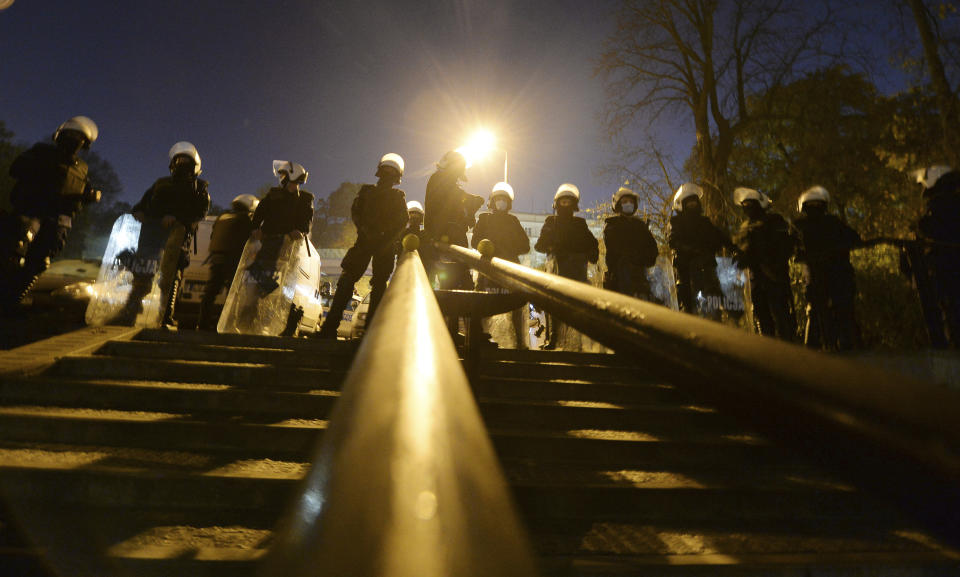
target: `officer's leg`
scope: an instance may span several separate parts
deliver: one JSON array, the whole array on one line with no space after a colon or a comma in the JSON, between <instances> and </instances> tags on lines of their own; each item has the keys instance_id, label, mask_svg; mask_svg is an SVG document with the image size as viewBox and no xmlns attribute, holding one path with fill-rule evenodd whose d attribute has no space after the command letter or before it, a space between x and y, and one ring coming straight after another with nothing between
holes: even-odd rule
<instances>
[{"instance_id":1,"label":"officer's leg","mask_svg":"<svg viewBox=\"0 0 960 577\"><path fill-rule=\"evenodd\" d=\"M768 284L767 291L768 305L776 327L776 334L781 339L790 342L795 341L797 326L792 301L792 295L789 283L776 282Z\"/></svg>"},{"instance_id":2,"label":"officer's leg","mask_svg":"<svg viewBox=\"0 0 960 577\"><path fill-rule=\"evenodd\" d=\"M201 299L199 316L197 329L202 330L214 330L217 320L213 318L213 310L216 298L219 294L227 280L228 273L227 269L230 263L225 262L222 255L214 254L211 258L211 262L209 266L209 278L204 288L204 292Z\"/></svg>"},{"instance_id":3,"label":"officer's leg","mask_svg":"<svg viewBox=\"0 0 960 577\"><path fill-rule=\"evenodd\" d=\"M356 245L348 251L342 262L342 270L326 319L323 324L318 336L333 339L337 338L337 330L342 319L343 312L351 299L355 283L360 279L367 267L372 255L365 250Z\"/></svg>"},{"instance_id":4,"label":"officer's leg","mask_svg":"<svg viewBox=\"0 0 960 577\"><path fill-rule=\"evenodd\" d=\"M391 250L382 250L373 256L372 265L371 294L366 323L369 326L382 298L386 288L387 282L395 267L395 253Z\"/></svg>"},{"instance_id":5,"label":"officer's leg","mask_svg":"<svg viewBox=\"0 0 960 577\"><path fill-rule=\"evenodd\" d=\"M856 283L851 271L849 274L837 275L836 282L832 288L830 297L835 325L836 345L839 350L849 350L857 347L858 335L858 330L855 318Z\"/></svg>"},{"instance_id":6,"label":"officer's leg","mask_svg":"<svg viewBox=\"0 0 960 577\"><path fill-rule=\"evenodd\" d=\"M770 336L775 336L775 326L773 317L771 313L770 300L770 296L767 289L763 283L756 282L751 285L751 296L754 320L761 335Z\"/></svg>"},{"instance_id":7,"label":"officer's leg","mask_svg":"<svg viewBox=\"0 0 960 577\"><path fill-rule=\"evenodd\" d=\"M40 225L39 229L26 250L23 266L13 276L10 294L13 306L19 304L29 291L38 278L50 265L50 259L58 255L64 247L69 229L58 225L56 220L45 220Z\"/></svg>"},{"instance_id":8,"label":"officer's leg","mask_svg":"<svg viewBox=\"0 0 960 577\"><path fill-rule=\"evenodd\" d=\"M804 343L809 348L819 349L830 343L824 329L827 304L827 297L819 282L811 281L806 285L805 290L807 321L805 332Z\"/></svg>"},{"instance_id":9,"label":"officer's leg","mask_svg":"<svg viewBox=\"0 0 960 577\"><path fill-rule=\"evenodd\" d=\"M143 310L143 305L142 301L151 291L153 287L153 274L134 273L131 289L124 306L107 324L132 326L135 322L137 317Z\"/></svg>"}]
</instances>

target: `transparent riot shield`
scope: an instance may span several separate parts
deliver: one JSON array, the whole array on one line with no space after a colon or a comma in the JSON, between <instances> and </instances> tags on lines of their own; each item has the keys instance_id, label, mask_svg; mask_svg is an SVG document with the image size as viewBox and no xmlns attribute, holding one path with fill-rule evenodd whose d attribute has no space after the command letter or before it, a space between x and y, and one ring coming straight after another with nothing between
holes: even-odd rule
<instances>
[{"instance_id":1,"label":"transparent riot shield","mask_svg":"<svg viewBox=\"0 0 960 577\"><path fill-rule=\"evenodd\" d=\"M319 288L319 265L315 275L305 274L301 275L298 269L301 253L305 254L309 250L303 237L291 241L285 234L247 242L224 306L217 328L219 333L270 335L292 334L297 327L288 327L292 313L299 317L303 314L296 303L298 294L309 293L310 305L320 311Z\"/></svg>"},{"instance_id":2,"label":"transparent riot shield","mask_svg":"<svg viewBox=\"0 0 960 577\"><path fill-rule=\"evenodd\" d=\"M97 326L111 324L150 327L159 327L175 277L186 232L184 227L179 223L172 227L164 227L159 220L152 219L142 224L134 219L132 215L122 215L115 223L105 251L97 281L92 287L93 293L84 318L88 325Z\"/></svg>"},{"instance_id":3,"label":"transparent riot shield","mask_svg":"<svg viewBox=\"0 0 960 577\"><path fill-rule=\"evenodd\" d=\"M678 306L676 290L676 281L673 266L670 260L664 256L658 256L655 265L647 270L647 277L650 287L651 301L665 306L674 310L678 310Z\"/></svg>"},{"instance_id":4,"label":"transparent riot shield","mask_svg":"<svg viewBox=\"0 0 960 577\"><path fill-rule=\"evenodd\" d=\"M739 325L743 321L751 331L753 326L752 317L752 308L750 304L748 276L746 272L738 268L731 257L716 257L717 265L717 273L722 293L722 306L728 324Z\"/></svg>"},{"instance_id":5,"label":"transparent riot shield","mask_svg":"<svg viewBox=\"0 0 960 577\"><path fill-rule=\"evenodd\" d=\"M488 333L491 339L501 348L517 349L524 350L528 348L529 335L528 320L529 314L527 305L525 303L522 308L488 317L483 320L484 331ZM510 292L498 286L481 275L478 281L478 289L485 292L498 293Z\"/></svg>"}]
</instances>

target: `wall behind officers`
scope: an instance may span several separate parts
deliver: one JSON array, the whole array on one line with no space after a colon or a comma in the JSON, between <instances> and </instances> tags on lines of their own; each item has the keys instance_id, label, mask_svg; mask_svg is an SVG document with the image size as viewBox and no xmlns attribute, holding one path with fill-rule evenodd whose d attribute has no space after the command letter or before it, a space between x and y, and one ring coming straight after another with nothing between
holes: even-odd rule
<instances>
[{"instance_id":1,"label":"wall behind officers","mask_svg":"<svg viewBox=\"0 0 960 577\"><path fill-rule=\"evenodd\" d=\"M319 334L321 338L336 339L343 312L352 296L354 287L372 261L373 275L371 281L371 291L367 322L369 327L395 265L397 242L408 221L407 205L404 192L395 186L400 183L404 169L404 161L399 154L389 153L380 158L375 175L378 179L375 185L366 184L362 186L351 208L352 219L357 229L357 239L341 261L342 272L327 315Z\"/></svg>"},{"instance_id":2,"label":"wall behind officers","mask_svg":"<svg viewBox=\"0 0 960 577\"><path fill-rule=\"evenodd\" d=\"M864 242L855 230L827 211L830 198L828 191L821 186L812 186L799 197L797 206L800 214L794 223L799 233L800 245L796 259L802 263L807 305L807 323L804 341L808 347L830 350L850 350L858 344L859 336L854 313L856 286L854 270L850 261L850 251L854 248L864 246Z\"/></svg>"},{"instance_id":3,"label":"wall behind officers","mask_svg":"<svg viewBox=\"0 0 960 577\"><path fill-rule=\"evenodd\" d=\"M742 208L746 217L735 236L735 259L739 267L748 270L754 319L760 334L792 341L796 338L796 324L789 272L789 260L796 251L797 239L795 232L785 218L769 209L771 202L766 195L754 189L739 187L734 190L734 203Z\"/></svg>"},{"instance_id":4,"label":"wall behind officers","mask_svg":"<svg viewBox=\"0 0 960 577\"><path fill-rule=\"evenodd\" d=\"M693 314L699 314L714 319L719 319L723 298L717 271L716 257L726 248L732 248L732 244L726 233L717 227L704 215L701 202L703 191L701 187L693 183L683 183L676 192L673 201L674 214L670 220L668 239L669 246L674 250L674 265L677 281L677 296L680 310Z\"/></svg>"},{"instance_id":5,"label":"wall behind officers","mask_svg":"<svg viewBox=\"0 0 960 577\"><path fill-rule=\"evenodd\" d=\"M603 231L604 242L606 250L606 263L607 269L604 280L604 288L646 300L650 300L650 288L646 273L648 268L655 264L658 254L657 244L649 229L647 222L637 216L639 197L635 192L625 187L621 187L611 196L614 214L606 219Z\"/></svg>"},{"instance_id":6,"label":"wall behind officers","mask_svg":"<svg viewBox=\"0 0 960 577\"><path fill-rule=\"evenodd\" d=\"M599 256L599 243L590 231L585 219L574 215L579 209L580 191L574 184L564 183L558 189L554 197L554 215L547 216L534 249L546 254L555 262L556 274L568 278L582 282L587 282L587 263L597 263ZM551 321L549 341L542 347L545 349L554 349L558 345L559 323Z\"/></svg>"},{"instance_id":7,"label":"wall behind officers","mask_svg":"<svg viewBox=\"0 0 960 577\"><path fill-rule=\"evenodd\" d=\"M923 206L922 214L917 224L917 238L920 242L921 265L931 281L931 291L926 300L933 302L924 303L928 325L935 325L930 329L931 337L935 334L941 335L939 342L931 338L935 346L960 348L960 172L944 165L935 165L916 173L916 181L925 187L922 194Z\"/></svg>"},{"instance_id":8,"label":"wall behind officers","mask_svg":"<svg viewBox=\"0 0 960 577\"><path fill-rule=\"evenodd\" d=\"M88 164L77 154L97 140L98 128L92 120L83 116L75 116L61 124L54 134L52 142L40 142L16 157L10 167L9 173L16 181L10 193L10 211L0 211L0 311L11 310L16 307L27 293L39 275L48 268L50 260L62 251L75 217L84 205L100 200L101 192L93 188L88 178Z\"/></svg>"},{"instance_id":9,"label":"wall behind officers","mask_svg":"<svg viewBox=\"0 0 960 577\"><path fill-rule=\"evenodd\" d=\"M209 268L209 276L201 299L198 326L198 330L215 331L218 319L214 312L214 304L217 296L223 288L229 289L242 255L246 242L253 230L253 215L259 203L259 199L249 194L243 194L234 198L231 204L231 210L218 216L211 231L208 257L206 262Z\"/></svg>"},{"instance_id":10,"label":"wall behind officers","mask_svg":"<svg viewBox=\"0 0 960 577\"><path fill-rule=\"evenodd\" d=\"M168 282L164 279L163 297L166 301L161 325L168 328L176 327L173 315L182 271L189 265L189 251L198 222L206 216L210 206L210 199L207 182L199 177L201 170L201 158L195 146L189 142L179 141L172 146L168 155L170 176L161 177L146 191L139 202L133 206L131 211L135 219L145 224L141 231L136 258L148 260L152 256L145 253L146 247L155 244L148 236L155 234L165 235L177 225L182 225L186 233L180 251L175 270ZM148 270L134 270L133 285L124 308L112 322L116 324L132 324L142 308L142 299L151 291L155 272ZM169 274L166 270L160 273Z\"/></svg>"},{"instance_id":11,"label":"wall behind officers","mask_svg":"<svg viewBox=\"0 0 960 577\"><path fill-rule=\"evenodd\" d=\"M466 173L467 161L463 153L454 150L446 153L436 165L437 169L428 181L425 194L425 202L424 239L428 245L433 242L440 242L467 247L467 230L475 225L475 214L483 204L483 197L469 194L459 185L461 181L467 181ZM427 253L421 252L425 259L428 276L432 281L434 274L438 273L440 289L472 289L473 281L468 267L459 263L444 263L442 271L438 270L437 260L428 247Z\"/></svg>"}]
</instances>

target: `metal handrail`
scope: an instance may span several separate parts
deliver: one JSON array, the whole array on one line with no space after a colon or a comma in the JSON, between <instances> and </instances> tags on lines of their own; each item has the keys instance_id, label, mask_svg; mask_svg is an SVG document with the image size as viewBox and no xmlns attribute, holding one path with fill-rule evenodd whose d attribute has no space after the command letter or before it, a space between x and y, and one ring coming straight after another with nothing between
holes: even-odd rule
<instances>
[{"instance_id":1,"label":"metal handrail","mask_svg":"<svg viewBox=\"0 0 960 577\"><path fill-rule=\"evenodd\" d=\"M263 565L263 576L339 575L388 576L535 576L535 562L489 438L418 255L410 251L402 255L396 271L350 368L339 399L300 493L276 533L275 542Z\"/></svg>"},{"instance_id":2,"label":"metal handrail","mask_svg":"<svg viewBox=\"0 0 960 577\"><path fill-rule=\"evenodd\" d=\"M467 264L505 288L527 295L532 302L590 337L619 352L633 353L639 362L648 361L651 369L676 383L710 393L716 401L769 425L767 429L821 454L837 451L840 458L855 462L862 457L887 467L867 474L884 474L882 489L908 495L929 481L937 499L948 498L960 503L960 392L878 369L857 362L753 334L644 301L543 272L497 258L484 258L479 252L455 246L437 244L436 249L448 259ZM853 449L860 454L842 454Z\"/></svg>"}]
</instances>

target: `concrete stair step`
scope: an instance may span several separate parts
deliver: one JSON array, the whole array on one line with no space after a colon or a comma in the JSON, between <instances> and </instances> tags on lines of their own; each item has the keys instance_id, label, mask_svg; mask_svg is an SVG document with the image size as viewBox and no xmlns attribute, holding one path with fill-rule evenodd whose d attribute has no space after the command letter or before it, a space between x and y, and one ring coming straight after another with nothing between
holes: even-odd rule
<instances>
[{"instance_id":1,"label":"concrete stair step","mask_svg":"<svg viewBox=\"0 0 960 577\"><path fill-rule=\"evenodd\" d=\"M945 577L957 574L957 561L938 551L899 552L895 551L871 552L853 551L849 552L805 552L774 554L749 554L731 555L722 553L683 555L543 555L540 559L541 573L547 577L619 577L643 575L652 575L668 577L865 577Z\"/></svg>"},{"instance_id":2,"label":"concrete stair step","mask_svg":"<svg viewBox=\"0 0 960 577\"><path fill-rule=\"evenodd\" d=\"M240 347L245 348L279 349L299 351L307 351L326 354L353 356L359 345L359 341L336 341L317 339L249 335L221 334L199 331L192 331L172 332L155 329L144 329L136 335L135 340L149 342Z\"/></svg>"},{"instance_id":3,"label":"concrete stair step","mask_svg":"<svg viewBox=\"0 0 960 577\"><path fill-rule=\"evenodd\" d=\"M480 354L481 361L511 361L541 363L599 364L613 367L617 366L634 368L637 366L634 358L623 355L566 351L517 350L513 349L483 349Z\"/></svg>"},{"instance_id":4,"label":"concrete stair step","mask_svg":"<svg viewBox=\"0 0 960 577\"><path fill-rule=\"evenodd\" d=\"M894 514L889 510L875 505L854 492L813 490L775 491L752 489L666 489L619 487L512 485L511 489L520 512L533 532L554 531L568 521L575 527L584 522L682 523L689 528L699 522L711 523L721 518L742 523L784 523L785 528L798 521L888 522ZM5 494L17 503L42 502L54 507L155 508L170 511L181 509L213 511L222 508L236 511L255 510L261 515L271 511L279 513L294 495L299 480L282 478L221 476L167 473L160 475L107 471L93 466L79 469L4 468L2 483Z\"/></svg>"},{"instance_id":5,"label":"concrete stair step","mask_svg":"<svg viewBox=\"0 0 960 577\"><path fill-rule=\"evenodd\" d=\"M260 348L177 342L156 342L133 340L131 341L110 341L97 351L97 355L150 359L232 363L247 363L285 367L319 368L346 372L349 366L352 356L335 352L273 348Z\"/></svg>"},{"instance_id":6,"label":"concrete stair step","mask_svg":"<svg viewBox=\"0 0 960 577\"><path fill-rule=\"evenodd\" d=\"M600 363L556 362L528 362L503 360L481 362L477 368L477 377L496 377L525 378L545 381L555 379L578 379L598 383L621 383L630 384L645 383L652 384L660 381L648 371L635 366L612 366Z\"/></svg>"},{"instance_id":7,"label":"concrete stair step","mask_svg":"<svg viewBox=\"0 0 960 577\"><path fill-rule=\"evenodd\" d=\"M0 407L0 425L6 441L46 443L67 443L171 450L241 452L258 455L278 454L290 457L306 454L321 437L327 422L321 419L282 419L262 415L226 416L71 408L20 405ZM574 430L567 432L492 429L494 446L501 458L627 464L647 468L658 462L665 467L703 463L719 467L736 467L752 460L777 458L778 449L747 439L725 438L708 435L688 441L656 440L648 435L614 430Z\"/></svg>"},{"instance_id":8,"label":"concrete stair step","mask_svg":"<svg viewBox=\"0 0 960 577\"><path fill-rule=\"evenodd\" d=\"M482 398L520 399L554 401L561 400L636 404L679 403L689 399L687 395L671 385L657 382L617 383L594 383L588 379L562 378L547 380L531 378L515 378L509 377L479 376L472 379L472 386L476 395Z\"/></svg>"},{"instance_id":9,"label":"concrete stair step","mask_svg":"<svg viewBox=\"0 0 960 577\"><path fill-rule=\"evenodd\" d=\"M345 375L344 371L313 368L285 367L247 363L214 363L195 361L184 361L138 358L112 357L100 355L63 357L44 374L56 378L102 378L238 385L251 387L295 386L311 386L319 388L339 388Z\"/></svg>"},{"instance_id":10,"label":"concrete stair step","mask_svg":"<svg viewBox=\"0 0 960 577\"><path fill-rule=\"evenodd\" d=\"M51 379L44 379L0 382L0 405L28 404L33 405L128 410L146 410L164 412L218 413L252 415L282 415L288 418L325 418L340 395L338 391L311 388L299 391L237 388L225 385L193 386L169 382Z\"/></svg>"},{"instance_id":11,"label":"concrete stair step","mask_svg":"<svg viewBox=\"0 0 960 577\"><path fill-rule=\"evenodd\" d=\"M320 438L327 421L322 420L290 419L261 422L251 419L229 418L200 420L191 415L45 407L16 406L0 408L0 430L4 431L3 440L11 442L56 443L140 448L147 449L240 453L253 456L274 456L298 458L306 454Z\"/></svg>"}]
</instances>

